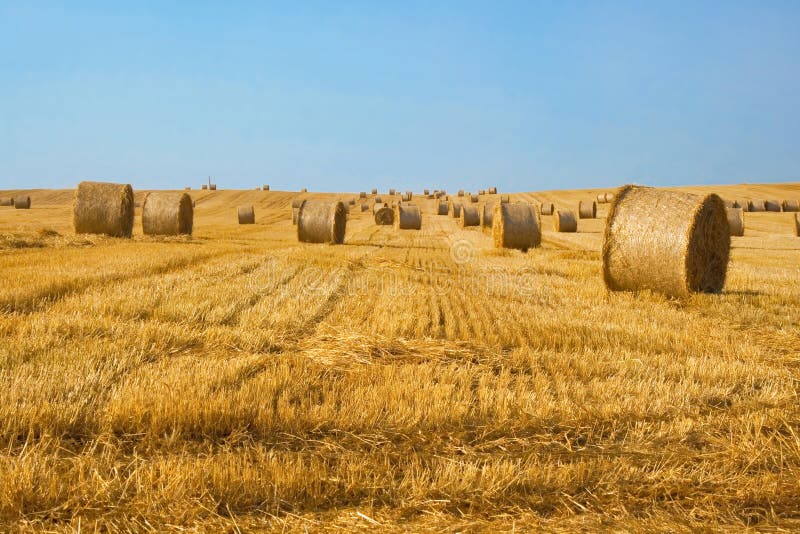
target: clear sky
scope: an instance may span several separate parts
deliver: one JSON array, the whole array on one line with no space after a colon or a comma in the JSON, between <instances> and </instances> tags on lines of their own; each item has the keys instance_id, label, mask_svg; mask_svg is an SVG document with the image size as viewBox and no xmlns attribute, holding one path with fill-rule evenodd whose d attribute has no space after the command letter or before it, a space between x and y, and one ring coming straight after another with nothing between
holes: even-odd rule
<instances>
[{"instance_id":1,"label":"clear sky","mask_svg":"<svg viewBox=\"0 0 800 534\"><path fill-rule=\"evenodd\" d=\"M358 191L373 187L476 189L493 183L505 191L605 186L634 182L656 185L782 181L800 181L800 1L616 1L548 2L390 1L225 2L0 0L0 187L72 187L82 179L121 181L139 188L197 187L209 175L222 188L249 188L268 182L275 189Z\"/></svg>"}]
</instances>

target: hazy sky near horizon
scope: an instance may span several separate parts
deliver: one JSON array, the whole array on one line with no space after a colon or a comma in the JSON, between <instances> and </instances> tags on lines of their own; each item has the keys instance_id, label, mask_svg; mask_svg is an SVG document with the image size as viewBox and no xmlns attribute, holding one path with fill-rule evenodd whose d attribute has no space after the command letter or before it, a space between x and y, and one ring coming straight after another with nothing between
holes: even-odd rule
<instances>
[{"instance_id":1,"label":"hazy sky near horizon","mask_svg":"<svg viewBox=\"0 0 800 534\"><path fill-rule=\"evenodd\" d=\"M83 179L129 182L136 188L198 187L209 175L221 188L250 188L267 182L275 189L357 191L374 187L474 189L492 184L506 191L608 186L629 182L659 185L787 181L800 181L800 1L636 1L400 2L344 1L332 2L0 1L0 188L71 187Z\"/></svg>"}]
</instances>

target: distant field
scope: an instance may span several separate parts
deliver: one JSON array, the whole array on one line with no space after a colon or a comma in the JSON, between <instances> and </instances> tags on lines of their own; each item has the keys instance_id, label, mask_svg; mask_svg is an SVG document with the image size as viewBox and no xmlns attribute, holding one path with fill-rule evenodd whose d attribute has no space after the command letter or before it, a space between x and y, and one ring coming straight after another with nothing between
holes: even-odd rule
<instances>
[{"instance_id":1,"label":"distant field","mask_svg":"<svg viewBox=\"0 0 800 534\"><path fill-rule=\"evenodd\" d=\"M606 529L688 531L702 527L800 530L800 243L789 213L746 213L746 237L734 237L725 293L674 301L655 294L608 293L602 283L600 251L605 219L580 220L578 234L554 234L550 217L543 217L543 246L527 253L494 249L491 236L478 229L461 230L452 218L433 215L430 201L418 200L424 211L421 232L374 226L371 213L352 209L344 246L298 244L290 218L293 192L196 191L194 235L190 238L143 237L138 209L132 241L73 234L70 191L35 191L31 210L0 209L0 529L202 530L309 529L428 531ZM800 199L800 184L690 187L681 191L716 191L726 198ZM573 207L600 190L513 194L511 198ZM256 225L236 225L236 206L255 205ZM354 198L353 194L311 194L310 198Z\"/></svg>"}]
</instances>

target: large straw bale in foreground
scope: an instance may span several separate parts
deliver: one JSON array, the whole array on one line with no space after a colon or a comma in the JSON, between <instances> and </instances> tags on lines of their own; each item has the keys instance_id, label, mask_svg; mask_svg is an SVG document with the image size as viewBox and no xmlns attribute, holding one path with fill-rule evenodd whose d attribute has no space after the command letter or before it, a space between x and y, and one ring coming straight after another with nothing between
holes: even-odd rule
<instances>
[{"instance_id":1,"label":"large straw bale in foreground","mask_svg":"<svg viewBox=\"0 0 800 534\"><path fill-rule=\"evenodd\" d=\"M145 197L142 210L142 226L144 235L191 235L193 227L193 209L191 196L186 193L164 192L152 192Z\"/></svg>"},{"instance_id":2,"label":"large straw bale in foreground","mask_svg":"<svg viewBox=\"0 0 800 534\"><path fill-rule=\"evenodd\" d=\"M339 244L343 243L346 229L346 213L344 204L340 202L333 202L305 200L299 208L297 230L298 240L302 242Z\"/></svg>"},{"instance_id":3,"label":"large straw bale in foreground","mask_svg":"<svg viewBox=\"0 0 800 534\"><path fill-rule=\"evenodd\" d=\"M572 210L556 210L553 215L554 231L562 233L572 233L577 232L578 223L575 214Z\"/></svg>"},{"instance_id":4,"label":"large straw bale in foreground","mask_svg":"<svg viewBox=\"0 0 800 534\"><path fill-rule=\"evenodd\" d=\"M132 187L128 184L120 184L84 181L79 184L76 191L73 212L73 221L75 232L79 234L103 234L114 237L131 237L134 220L134 197Z\"/></svg>"},{"instance_id":5,"label":"large straw bale in foreground","mask_svg":"<svg viewBox=\"0 0 800 534\"><path fill-rule=\"evenodd\" d=\"M237 211L239 224L255 224L255 215L253 206L240 206Z\"/></svg>"},{"instance_id":6,"label":"large straw bale in foreground","mask_svg":"<svg viewBox=\"0 0 800 534\"><path fill-rule=\"evenodd\" d=\"M479 210L477 206L469 205L463 205L459 219L459 224L461 227L478 226L480 225L480 214Z\"/></svg>"},{"instance_id":7,"label":"large straw bale in foreground","mask_svg":"<svg viewBox=\"0 0 800 534\"><path fill-rule=\"evenodd\" d=\"M743 211L741 208L726 208L726 212L731 236L743 236L745 227Z\"/></svg>"},{"instance_id":8,"label":"large straw bale in foreground","mask_svg":"<svg viewBox=\"0 0 800 534\"><path fill-rule=\"evenodd\" d=\"M511 248L526 251L530 248L538 247L541 242L541 226L539 214L534 206L526 203L505 203L501 202L496 204L493 216L493 235L495 248Z\"/></svg>"},{"instance_id":9,"label":"large straw bale in foreground","mask_svg":"<svg viewBox=\"0 0 800 534\"><path fill-rule=\"evenodd\" d=\"M421 222L422 216L419 207L415 205L403 204L399 204L395 207L394 214L394 221L395 229L410 229L417 230L421 229Z\"/></svg>"},{"instance_id":10,"label":"large straw bale in foreground","mask_svg":"<svg viewBox=\"0 0 800 534\"><path fill-rule=\"evenodd\" d=\"M26 195L19 195L14 198L13 203L15 209L30 209L31 205L31 200L30 196Z\"/></svg>"},{"instance_id":11,"label":"large straw bale in foreground","mask_svg":"<svg viewBox=\"0 0 800 534\"><path fill-rule=\"evenodd\" d=\"M716 195L701 196L630 185L618 190L609 212L604 235L603 252L603 269L606 286L612 291L649 289L673 297L684 297L694 292L720 292L724 286L730 250L730 232L723 201Z\"/></svg>"},{"instance_id":12,"label":"large straw bale in foreground","mask_svg":"<svg viewBox=\"0 0 800 534\"><path fill-rule=\"evenodd\" d=\"M596 218L597 206L595 201L579 201L578 214L580 219L592 219Z\"/></svg>"}]
</instances>

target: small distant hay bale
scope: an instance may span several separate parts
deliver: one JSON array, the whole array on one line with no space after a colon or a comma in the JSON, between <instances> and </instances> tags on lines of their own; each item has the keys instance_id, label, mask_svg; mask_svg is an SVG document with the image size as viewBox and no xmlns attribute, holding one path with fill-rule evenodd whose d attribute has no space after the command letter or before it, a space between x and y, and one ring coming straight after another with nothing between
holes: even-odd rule
<instances>
[{"instance_id":1,"label":"small distant hay bale","mask_svg":"<svg viewBox=\"0 0 800 534\"><path fill-rule=\"evenodd\" d=\"M438 201L437 204L437 215L448 215L449 207L448 208L448 203L443 201Z\"/></svg>"},{"instance_id":2,"label":"small distant hay bale","mask_svg":"<svg viewBox=\"0 0 800 534\"><path fill-rule=\"evenodd\" d=\"M186 186L184 189L184 190L189 191L193 190L192 189L190 186Z\"/></svg>"},{"instance_id":3,"label":"small distant hay bale","mask_svg":"<svg viewBox=\"0 0 800 534\"><path fill-rule=\"evenodd\" d=\"M365 203L362 203L361 206L361 212L366 212L370 210L369 204Z\"/></svg>"},{"instance_id":4,"label":"small distant hay bale","mask_svg":"<svg viewBox=\"0 0 800 534\"><path fill-rule=\"evenodd\" d=\"M364 199L368 196L367 195L365 191L361 191L363 192L359 192L359 198Z\"/></svg>"},{"instance_id":5,"label":"small distant hay bale","mask_svg":"<svg viewBox=\"0 0 800 534\"><path fill-rule=\"evenodd\" d=\"M31 205L31 200L30 196L26 195L19 195L14 198L13 203L15 209L30 209Z\"/></svg>"},{"instance_id":6,"label":"small distant hay bale","mask_svg":"<svg viewBox=\"0 0 800 534\"><path fill-rule=\"evenodd\" d=\"M618 191L609 211L604 234L603 253L603 270L605 284L610 291L652 290L672 297L685 297L694 292L719 293L724 285L730 251L730 232L724 204L718 195L700 196L645 187L627 185Z\"/></svg>"},{"instance_id":7,"label":"small distant hay bale","mask_svg":"<svg viewBox=\"0 0 800 534\"><path fill-rule=\"evenodd\" d=\"M270 191L270 186L266 184L262 185L262 191Z\"/></svg>"},{"instance_id":8,"label":"small distant hay bale","mask_svg":"<svg viewBox=\"0 0 800 534\"><path fill-rule=\"evenodd\" d=\"M743 210L740 208L726 207L726 212L731 236L744 236L744 227L745 229Z\"/></svg>"},{"instance_id":9,"label":"small distant hay bale","mask_svg":"<svg viewBox=\"0 0 800 534\"><path fill-rule=\"evenodd\" d=\"M239 224L255 224L255 215L253 206L239 206L237 211L238 215L238 220Z\"/></svg>"},{"instance_id":10,"label":"small distant hay bale","mask_svg":"<svg viewBox=\"0 0 800 534\"><path fill-rule=\"evenodd\" d=\"M340 244L344 242L347 218L344 204L340 202L333 202L305 200L299 209L297 231L298 241L309 243L319 243Z\"/></svg>"},{"instance_id":11,"label":"small distant hay bale","mask_svg":"<svg viewBox=\"0 0 800 534\"><path fill-rule=\"evenodd\" d=\"M412 193L409 191L408 191L401 197L402 201L408 202L412 200Z\"/></svg>"},{"instance_id":12,"label":"small distant hay bale","mask_svg":"<svg viewBox=\"0 0 800 534\"><path fill-rule=\"evenodd\" d=\"M348 205L350 206L354 206L356 204L356 200L355 199L352 199L348 200Z\"/></svg>"},{"instance_id":13,"label":"small distant hay bale","mask_svg":"<svg viewBox=\"0 0 800 534\"><path fill-rule=\"evenodd\" d=\"M486 194L486 190L482 189L481 188L478 192L479 195L484 195Z\"/></svg>"},{"instance_id":14,"label":"small distant hay bale","mask_svg":"<svg viewBox=\"0 0 800 534\"><path fill-rule=\"evenodd\" d=\"M766 211L771 212L781 212L782 208L780 200L766 200L764 203Z\"/></svg>"},{"instance_id":15,"label":"small distant hay bale","mask_svg":"<svg viewBox=\"0 0 800 534\"><path fill-rule=\"evenodd\" d=\"M748 212L766 212L766 202L763 200L752 200L748 202Z\"/></svg>"},{"instance_id":16,"label":"small distant hay bale","mask_svg":"<svg viewBox=\"0 0 800 534\"><path fill-rule=\"evenodd\" d=\"M546 202L542 202L540 206L540 210L542 215L553 215L555 210L554 204L552 203Z\"/></svg>"},{"instance_id":17,"label":"small distant hay bale","mask_svg":"<svg viewBox=\"0 0 800 534\"><path fill-rule=\"evenodd\" d=\"M486 202L483 206L481 210L481 226L484 228L492 228L493 225L494 209L496 202Z\"/></svg>"},{"instance_id":18,"label":"small distant hay bale","mask_svg":"<svg viewBox=\"0 0 800 534\"><path fill-rule=\"evenodd\" d=\"M454 218L459 218L461 213L462 205L461 203L450 201L448 208L448 215Z\"/></svg>"},{"instance_id":19,"label":"small distant hay bale","mask_svg":"<svg viewBox=\"0 0 800 534\"><path fill-rule=\"evenodd\" d=\"M596 201L598 204L602 204L606 203L605 197L605 193L601 193L597 195L596 196Z\"/></svg>"},{"instance_id":20,"label":"small distant hay bale","mask_svg":"<svg viewBox=\"0 0 800 534\"><path fill-rule=\"evenodd\" d=\"M394 196L396 194L396 190L394 189L389 189L389 194L390 196Z\"/></svg>"},{"instance_id":21,"label":"small distant hay bale","mask_svg":"<svg viewBox=\"0 0 800 534\"><path fill-rule=\"evenodd\" d=\"M428 189L424 189L423 192L424 195L426 196L430 194L430 190Z\"/></svg>"},{"instance_id":22,"label":"small distant hay bale","mask_svg":"<svg viewBox=\"0 0 800 534\"><path fill-rule=\"evenodd\" d=\"M577 232L578 223L575 214L572 210L568 210L556 210L553 214L553 223L555 232L566 233L572 233Z\"/></svg>"},{"instance_id":23,"label":"small distant hay bale","mask_svg":"<svg viewBox=\"0 0 800 534\"><path fill-rule=\"evenodd\" d=\"M457 195L459 197L463 197L464 195L464 190L458 190Z\"/></svg>"},{"instance_id":24,"label":"small distant hay bale","mask_svg":"<svg viewBox=\"0 0 800 534\"><path fill-rule=\"evenodd\" d=\"M210 184L209 187L210 190L217 190L217 185L215 184Z\"/></svg>"},{"instance_id":25,"label":"small distant hay bale","mask_svg":"<svg viewBox=\"0 0 800 534\"><path fill-rule=\"evenodd\" d=\"M201 186L201 190L208 190L208 185L206 184L202 184Z\"/></svg>"},{"instance_id":26,"label":"small distant hay bale","mask_svg":"<svg viewBox=\"0 0 800 534\"><path fill-rule=\"evenodd\" d=\"M394 223L395 229L401 229L420 230L421 228L422 217L421 212L418 206L406 204L400 204L394 208Z\"/></svg>"},{"instance_id":27,"label":"small distant hay bale","mask_svg":"<svg viewBox=\"0 0 800 534\"><path fill-rule=\"evenodd\" d=\"M134 223L134 196L132 187L128 184L120 184L84 181L79 184L76 190L73 211L73 223L76 234L101 234L113 237L131 237Z\"/></svg>"},{"instance_id":28,"label":"small distant hay bale","mask_svg":"<svg viewBox=\"0 0 800 534\"><path fill-rule=\"evenodd\" d=\"M142 226L144 235L191 235L193 227L193 207L191 197L185 193L159 192L148 193L143 203L142 216Z\"/></svg>"},{"instance_id":29,"label":"small distant hay bale","mask_svg":"<svg viewBox=\"0 0 800 534\"><path fill-rule=\"evenodd\" d=\"M606 193L605 196L604 201L605 199L605 203L611 203L613 200L615 196L615 193Z\"/></svg>"},{"instance_id":30,"label":"small distant hay bale","mask_svg":"<svg viewBox=\"0 0 800 534\"><path fill-rule=\"evenodd\" d=\"M374 199L374 202L377 203L382 203L382 198L380 196L376 196Z\"/></svg>"},{"instance_id":31,"label":"small distant hay bale","mask_svg":"<svg viewBox=\"0 0 800 534\"><path fill-rule=\"evenodd\" d=\"M14 199L10 197L2 197L4 198L0 198L0 206L13 206L14 204Z\"/></svg>"},{"instance_id":32,"label":"small distant hay bale","mask_svg":"<svg viewBox=\"0 0 800 534\"><path fill-rule=\"evenodd\" d=\"M800 212L800 201L794 200L784 200L782 203L782 207L784 212Z\"/></svg>"},{"instance_id":33,"label":"small distant hay bale","mask_svg":"<svg viewBox=\"0 0 800 534\"><path fill-rule=\"evenodd\" d=\"M307 193L308 191L308 189L306 188L301 188L300 191L300 193Z\"/></svg>"},{"instance_id":34,"label":"small distant hay bale","mask_svg":"<svg viewBox=\"0 0 800 534\"><path fill-rule=\"evenodd\" d=\"M580 219L592 219L596 218L597 211L597 207L596 202L592 201L579 201L578 211L578 215Z\"/></svg>"},{"instance_id":35,"label":"small distant hay bale","mask_svg":"<svg viewBox=\"0 0 800 534\"><path fill-rule=\"evenodd\" d=\"M487 189L488 194L497 194L497 188L495 187L491 187Z\"/></svg>"},{"instance_id":36,"label":"small distant hay bale","mask_svg":"<svg viewBox=\"0 0 800 534\"><path fill-rule=\"evenodd\" d=\"M459 224L462 228L472 226L480 226L480 212L477 206L468 205L464 205L462 208L461 213L459 217Z\"/></svg>"},{"instance_id":37,"label":"small distant hay bale","mask_svg":"<svg viewBox=\"0 0 800 534\"><path fill-rule=\"evenodd\" d=\"M503 203L510 203L510 195L506 195L501 195L500 198L500 202Z\"/></svg>"},{"instance_id":38,"label":"small distant hay bale","mask_svg":"<svg viewBox=\"0 0 800 534\"><path fill-rule=\"evenodd\" d=\"M477 203L479 200L479 196L475 194L471 194L473 195L470 195L470 201L473 203Z\"/></svg>"},{"instance_id":39,"label":"small distant hay bale","mask_svg":"<svg viewBox=\"0 0 800 534\"><path fill-rule=\"evenodd\" d=\"M541 241L541 226L539 214L535 207L526 203L501 203L495 204L493 218L493 235L495 247L517 249L524 251L540 246Z\"/></svg>"},{"instance_id":40,"label":"small distant hay bale","mask_svg":"<svg viewBox=\"0 0 800 534\"><path fill-rule=\"evenodd\" d=\"M371 191L372 196L373 195L377 195L378 191L378 189L377 188L373 188Z\"/></svg>"},{"instance_id":41,"label":"small distant hay bale","mask_svg":"<svg viewBox=\"0 0 800 534\"><path fill-rule=\"evenodd\" d=\"M737 201L738 205L739 206L734 206L740 208L745 212L749 212L749 201L745 201L744 200L740 201Z\"/></svg>"}]
</instances>

